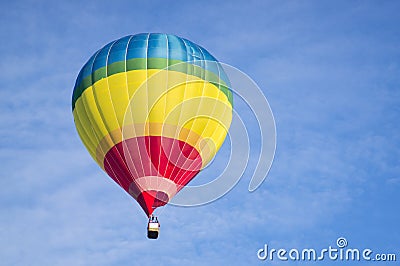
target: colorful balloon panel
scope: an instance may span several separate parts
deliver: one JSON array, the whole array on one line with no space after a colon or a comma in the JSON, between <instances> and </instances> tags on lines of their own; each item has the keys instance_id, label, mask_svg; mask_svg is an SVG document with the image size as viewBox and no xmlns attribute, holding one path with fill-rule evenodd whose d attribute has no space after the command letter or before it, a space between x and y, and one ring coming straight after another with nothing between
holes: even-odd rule
<instances>
[{"instance_id":1,"label":"colorful balloon panel","mask_svg":"<svg viewBox=\"0 0 400 266\"><path fill-rule=\"evenodd\" d=\"M205 49L185 39L173 35L149 33L127 36L107 44L92 56L79 73L74 89L72 100L72 106L75 124L80 137L90 154L112 179L137 200L147 215L151 215L155 208L164 205L187 184L210 162L224 141L232 119L232 93L229 87L229 81L219 62Z\"/></svg>"}]
</instances>

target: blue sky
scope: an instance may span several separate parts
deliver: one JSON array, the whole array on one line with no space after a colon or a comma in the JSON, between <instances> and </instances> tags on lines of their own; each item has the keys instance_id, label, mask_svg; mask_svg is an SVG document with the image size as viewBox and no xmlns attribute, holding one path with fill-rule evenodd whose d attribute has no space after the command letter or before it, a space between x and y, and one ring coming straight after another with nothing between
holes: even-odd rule
<instances>
[{"instance_id":1,"label":"blue sky","mask_svg":"<svg viewBox=\"0 0 400 266\"><path fill-rule=\"evenodd\" d=\"M2 169L0 176L0 256L2 265L142 265L218 265L299 264L295 262L258 261L256 252L266 244L274 248L324 248L335 243L338 237L345 236L351 248L369 248L377 252L395 253L400 261L399 201L400 177L400 108L400 3L396 1L267 1L234 1L223 3L215 1L176 1L172 4L165 1L117 1L2 1L0 5L0 36L2 40L0 68L0 158ZM86 152L75 130L71 110L71 95L76 76L87 59L104 44L126 35L141 32L164 32L179 35L203 46L221 61L239 68L255 80L266 95L275 116L277 131L277 147L275 160L266 181L253 193L248 193L249 171L229 194L208 205L192 208L166 206L162 212L161 237L156 242L147 240L145 234L146 218L134 200L101 171ZM317 265L341 265L346 263L325 260Z\"/></svg>"}]
</instances>

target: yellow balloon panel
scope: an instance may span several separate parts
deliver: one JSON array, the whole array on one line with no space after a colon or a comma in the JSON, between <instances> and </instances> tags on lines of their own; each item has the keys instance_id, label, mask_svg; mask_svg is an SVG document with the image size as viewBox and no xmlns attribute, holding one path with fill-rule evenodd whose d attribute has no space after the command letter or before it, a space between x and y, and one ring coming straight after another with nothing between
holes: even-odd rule
<instances>
[{"instance_id":1,"label":"yellow balloon panel","mask_svg":"<svg viewBox=\"0 0 400 266\"><path fill-rule=\"evenodd\" d=\"M91 152L92 156L96 157L99 164L102 164L102 158L107 151L122 140L122 127L132 125L143 125L143 129L134 126L136 136L159 133L161 135L157 128L153 131L152 127L164 124L175 126L176 131L173 137L185 140L179 129L183 128L205 138L209 138L215 148L211 149L207 147L209 156L213 156L222 144L232 118L232 107L226 96L214 85L198 78L184 73L165 70L135 70L127 72L120 73L101 79L92 86L86 89L76 103L74 111L75 118L81 120L77 130L85 144ZM97 146L102 142L101 149ZM195 145L200 149L199 143Z\"/></svg>"}]
</instances>

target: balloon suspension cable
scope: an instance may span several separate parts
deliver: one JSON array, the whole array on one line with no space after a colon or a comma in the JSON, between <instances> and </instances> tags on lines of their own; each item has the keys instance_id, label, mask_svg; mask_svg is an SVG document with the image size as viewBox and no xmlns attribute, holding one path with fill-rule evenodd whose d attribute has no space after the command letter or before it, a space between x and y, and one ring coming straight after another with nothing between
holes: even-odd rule
<instances>
[{"instance_id":1,"label":"balloon suspension cable","mask_svg":"<svg viewBox=\"0 0 400 266\"><path fill-rule=\"evenodd\" d=\"M155 209L154 210L154 211L157 210L158 216L162 216L162 214L163 214L165 210L168 205L168 201L166 204Z\"/></svg>"},{"instance_id":2,"label":"balloon suspension cable","mask_svg":"<svg viewBox=\"0 0 400 266\"><path fill-rule=\"evenodd\" d=\"M158 218L159 217L153 214L152 214L148 217L150 223L151 222L159 222Z\"/></svg>"}]
</instances>

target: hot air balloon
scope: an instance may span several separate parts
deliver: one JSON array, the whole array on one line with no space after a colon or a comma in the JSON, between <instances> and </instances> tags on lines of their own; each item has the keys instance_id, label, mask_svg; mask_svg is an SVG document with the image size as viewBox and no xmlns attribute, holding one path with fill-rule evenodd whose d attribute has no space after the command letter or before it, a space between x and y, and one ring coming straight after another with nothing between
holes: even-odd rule
<instances>
[{"instance_id":1,"label":"hot air balloon","mask_svg":"<svg viewBox=\"0 0 400 266\"><path fill-rule=\"evenodd\" d=\"M232 120L232 106L233 98L228 79L221 65L207 50L192 42L174 35L154 33L143 33L124 37L109 43L95 53L82 68L76 80L72 98L72 110L77 131L83 143L95 161L113 180L136 200L149 218L149 226L155 231L152 214L156 208L164 205L192 180L212 159L223 143ZM148 237L157 238L158 230L156 234Z\"/></svg>"}]
</instances>

